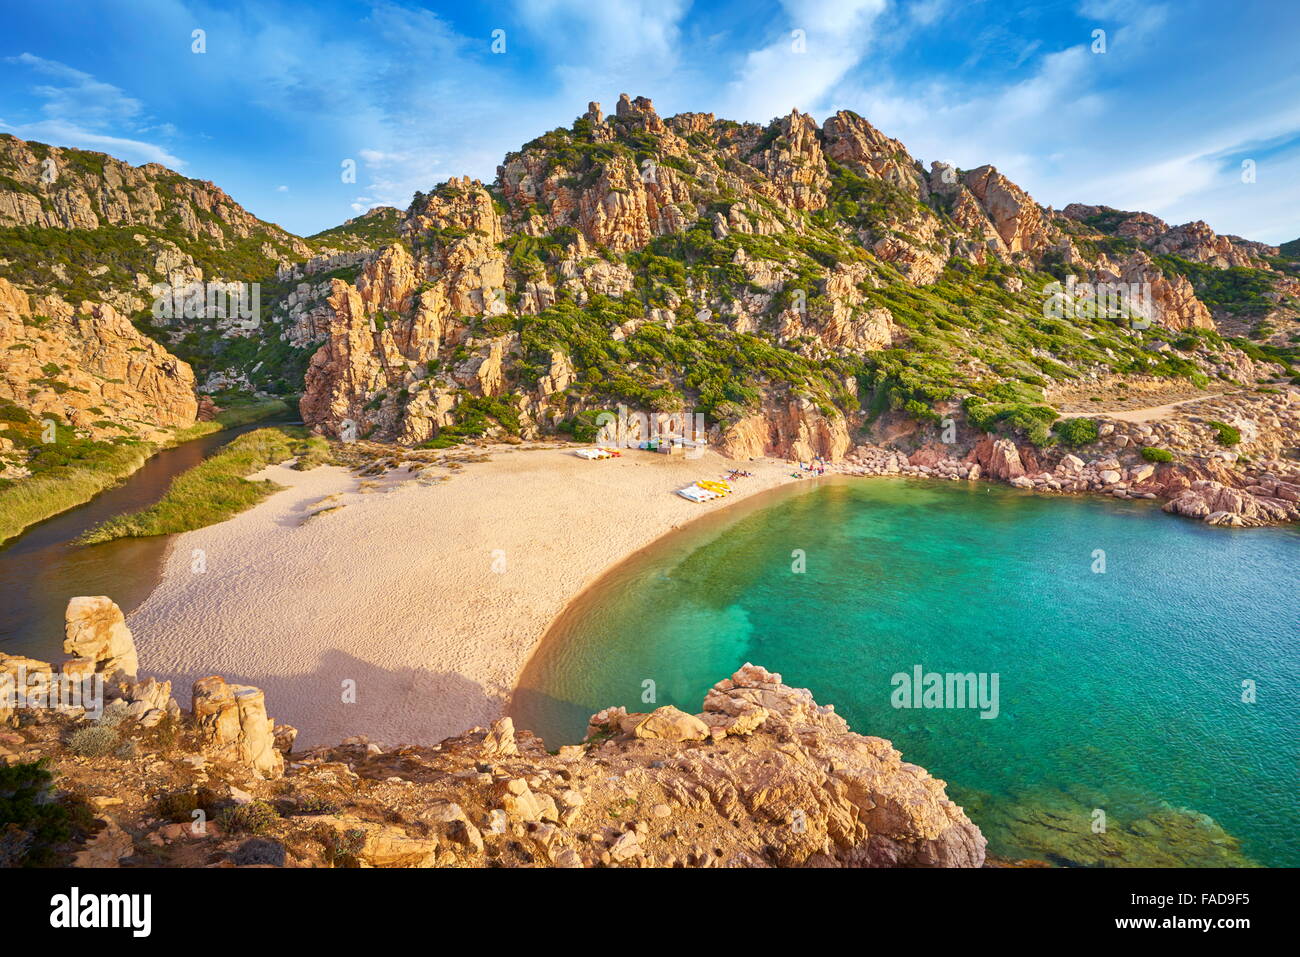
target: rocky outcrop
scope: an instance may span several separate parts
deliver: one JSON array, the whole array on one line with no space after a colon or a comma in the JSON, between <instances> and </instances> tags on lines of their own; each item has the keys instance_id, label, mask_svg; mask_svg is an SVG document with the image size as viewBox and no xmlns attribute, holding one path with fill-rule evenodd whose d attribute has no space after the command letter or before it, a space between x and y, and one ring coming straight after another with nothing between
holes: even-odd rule
<instances>
[{"instance_id":1,"label":"rocky outcrop","mask_svg":"<svg viewBox=\"0 0 1300 957\"><path fill-rule=\"evenodd\" d=\"M120 675L134 680L140 667L133 639L121 609L107 596L88 597L76 597L70 600L65 613L65 634L64 651L76 659L64 666L64 671L75 670L103 673L108 676Z\"/></svg>"},{"instance_id":2,"label":"rocky outcrop","mask_svg":"<svg viewBox=\"0 0 1300 957\"><path fill-rule=\"evenodd\" d=\"M1270 476L1247 488L1235 488L1213 480L1194 480L1174 498L1165 504L1164 510L1173 514L1202 520L1210 525L1249 526L1264 526L1300 520L1300 483L1282 481Z\"/></svg>"},{"instance_id":3,"label":"rocky outcrop","mask_svg":"<svg viewBox=\"0 0 1300 957\"><path fill-rule=\"evenodd\" d=\"M1217 235L1204 221L1197 220L1171 229L1149 242L1154 253L1171 255L1220 268L1238 267L1253 268L1261 265L1254 251L1235 243L1229 237Z\"/></svg>"},{"instance_id":4,"label":"rocky outcrop","mask_svg":"<svg viewBox=\"0 0 1300 957\"><path fill-rule=\"evenodd\" d=\"M1054 238L1038 206L1029 195L991 166L983 166L964 173L961 181L981 206L1009 253L1037 253L1050 245Z\"/></svg>"},{"instance_id":5,"label":"rocky outcrop","mask_svg":"<svg viewBox=\"0 0 1300 957\"><path fill-rule=\"evenodd\" d=\"M1300 522L1300 469L1294 464L1300 456L1300 389L1241 391L1193 399L1147 421L1130 421L1096 413L1098 440L1073 449L1059 443L1038 448L1001 436L975 432L966 425L955 429L950 442L926 440L931 433L880 434L883 445L863 445L851 449L837 468L841 473L863 476L902 475L954 481L986 479L1045 494L1102 494L1119 499L1164 501L1164 511L1216 525L1255 526ZM1232 446L1221 445L1219 424L1236 431Z\"/></svg>"},{"instance_id":6,"label":"rocky outcrop","mask_svg":"<svg viewBox=\"0 0 1300 957\"><path fill-rule=\"evenodd\" d=\"M501 346L469 367L453 367L435 379L429 367L444 362L468 337L464 317L505 313L505 260L498 245L504 234L491 198L478 181L456 179L412 207L403 229L414 240L415 252L404 244L390 245L364 265L355 285L335 279L321 312L311 313L311 320L329 336L310 362L300 409L306 421L337 437L348 423L362 435L374 433L412 443L426 440L451 421L449 394L469 386L482 396L496 394L505 383L490 371L501 366Z\"/></svg>"},{"instance_id":7,"label":"rocky outcrop","mask_svg":"<svg viewBox=\"0 0 1300 957\"><path fill-rule=\"evenodd\" d=\"M57 773L59 801L68 794L89 795L99 821L51 850L75 866L569 867L980 867L985 860L986 839L945 792L945 784L903 758L886 740L854 733L833 709L760 667L748 664L710 689L697 715L667 705L643 715L612 707L593 715L587 740L549 752L535 735L516 729L508 716L432 746L386 747L361 736L286 757L275 746L261 691L212 676L194 683L192 712L181 712L167 696L171 688L150 678L115 691L100 718L73 708L40 710L22 701L22 719L0 736L0 761L46 759ZM86 755L81 732L97 725L94 754ZM171 717L168 728L155 730L159 708Z\"/></svg>"},{"instance_id":8,"label":"rocky outcrop","mask_svg":"<svg viewBox=\"0 0 1300 957\"><path fill-rule=\"evenodd\" d=\"M750 157L750 162L767 177L759 185L760 192L783 206L798 210L817 210L825 206L827 189L830 179L821 146L818 128L811 117L794 109L789 116L777 120L769 130L775 137Z\"/></svg>"},{"instance_id":9,"label":"rocky outcrop","mask_svg":"<svg viewBox=\"0 0 1300 957\"><path fill-rule=\"evenodd\" d=\"M978 441L965 460L979 466L981 475L991 479L1010 481L1025 475L1025 468L1016 445L1008 439L987 435Z\"/></svg>"},{"instance_id":10,"label":"rocky outcrop","mask_svg":"<svg viewBox=\"0 0 1300 957\"><path fill-rule=\"evenodd\" d=\"M276 746L274 722L268 717L263 692L256 687L228 684L221 676L210 676L194 682L192 689L192 715L203 749L220 760L226 760L266 777L279 777L283 771L284 758Z\"/></svg>"},{"instance_id":11,"label":"rocky outcrop","mask_svg":"<svg viewBox=\"0 0 1300 957\"><path fill-rule=\"evenodd\" d=\"M903 190L909 194L923 200L928 196L927 180L900 141L887 137L859 115L851 111L841 110L825 120L822 127L823 150L827 158L848 167L861 175L882 180Z\"/></svg>"},{"instance_id":12,"label":"rocky outcrop","mask_svg":"<svg viewBox=\"0 0 1300 957\"><path fill-rule=\"evenodd\" d=\"M198 407L191 368L141 333L110 305L84 302L75 311L58 300L44 300L37 305L48 311L37 314L26 294L0 277L0 387L0 400L8 400L40 417L50 413L96 437L118 437L125 433L151 438L194 423Z\"/></svg>"},{"instance_id":13,"label":"rocky outcrop","mask_svg":"<svg viewBox=\"0 0 1300 957\"><path fill-rule=\"evenodd\" d=\"M831 461L841 460L851 444L845 418L837 409L823 410L808 399L798 398L783 400L773 398L760 413L742 418L723 428L719 447L723 454L738 459L771 456L804 461L819 457Z\"/></svg>"},{"instance_id":14,"label":"rocky outcrop","mask_svg":"<svg viewBox=\"0 0 1300 957\"><path fill-rule=\"evenodd\" d=\"M1095 281L1102 283L1140 284L1149 291L1150 306L1148 319L1168 329L1215 329L1214 321L1209 311L1196 295L1191 283L1181 275L1167 276L1155 267L1147 254L1136 250L1113 269L1104 267L1095 274Z\"/></svg>"}]
</instances>

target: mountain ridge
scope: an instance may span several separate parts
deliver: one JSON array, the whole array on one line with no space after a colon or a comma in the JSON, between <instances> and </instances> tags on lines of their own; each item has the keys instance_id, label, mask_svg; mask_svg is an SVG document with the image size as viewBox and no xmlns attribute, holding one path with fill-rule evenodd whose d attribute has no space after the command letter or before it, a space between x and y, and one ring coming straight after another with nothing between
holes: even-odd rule
<instances>
[{"instance_id":1,"label":"mountain ridge","mask_svg":"<svg viewBox=\"0 0 1300 957\"><path fill-rule=\"evenodd\" d=\"M855 112L839 111L819 124L798 109L763 126L688 112L661 119L649 98L623 95L609 117L595 101L571 126L545 132L504 157L492 184L457 176L415 196L405 211L382 206L305 239L260 221L216 188L152 166L135 168L104 159L100 185L78 152L3 140L0 187L0 228L0 273L30 295L39 314L45 297L105 301L194 369L201 393L301 396L303 419L321 432L438 447L470 441L592 435L596 415L621 405L650 412L697 411L706 417L711 441L730 454L841 458L856 441L898 432L904 419L914 442L945 418L1040 446L1053 444L1061 394L1115 382L1282 383L1295 374L1300 265L1286 249L1217 234L1201 221L1171 227L1151 214L1075 203L1060 211L1044 207L992 165L968 170L921 162ZM233 279L261 287L257 322L151 316L142 293L160 279L178 286ZM1100 318L1090 287L1144 290L1141 314L1129 303ZM43 151L62 165L51 198L40 195ZM152 262L121 254L122 230L150 253ZM154 193L140 202L126 188L141 174ZM21 381L3 397L23 405ZM58 245L82 240L78 259ZM12 175L21 149L27 172Z\"/></svg>"}]
</instances>

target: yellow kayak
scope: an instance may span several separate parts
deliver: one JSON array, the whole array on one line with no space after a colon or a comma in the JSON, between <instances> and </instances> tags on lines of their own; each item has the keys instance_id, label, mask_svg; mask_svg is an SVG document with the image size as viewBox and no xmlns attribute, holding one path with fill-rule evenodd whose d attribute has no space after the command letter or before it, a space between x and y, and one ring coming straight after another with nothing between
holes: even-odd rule
<instances>
[{"instance_id":1,"label":"yellow kayak","mask_svg":"<svg viewBox=\"0 0 1300 957\"><path fill-rule=\"evenodd\" d=\"M730 493L733 489L726 482L707 480L699 480L696 484L704 488L724 494Z\"/></svg>"}]
</instances>

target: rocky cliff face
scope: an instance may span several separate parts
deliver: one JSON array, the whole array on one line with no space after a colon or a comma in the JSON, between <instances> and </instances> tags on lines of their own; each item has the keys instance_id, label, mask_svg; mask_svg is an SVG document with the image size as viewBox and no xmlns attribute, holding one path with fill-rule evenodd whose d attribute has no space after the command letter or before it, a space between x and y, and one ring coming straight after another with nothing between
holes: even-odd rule
<instances>
[{"instance_id":1,"label":"rocky cliff face","mask_svg":"<svg viewBox=\"0 0 1300 957\"><path fill-rule=\"evenodd\" d=\"M1235 267L1258 268L1265 266L1264 256L1278 256L1278 248L1233 237L1217 235L1203 220L1172 227L1149 213L1120 211L1106 206L1091 206L1075 203L1067 206L1062 210L1063 215L1121 237L1136 240L1157 254L1175 255L1188 260L1221 268Z\"/></svg>"},{"instance_id":2,"label":"rocky cliff face","mask_svg":"<svg viewBox=\"0 0 1300 957\"><path fill-rule=\"evenodd\" d=\"M782 684L781 676L748 664L710 690L696 716L667 706L639 715L615 707L593 715L586 742L549 753L540 740L505 718L434 745L385 746L358 736L335 746L294 753L294 729L274 724L260 690L212 676L195 682L188 712L171 697L171 684L135 675L134 648L116 605L103 597L74 599L69 608L66 677L80 682L105 681L107 704L101 716L33 706L60 673L46 663L0 655L0 682L25 675L33 700L0 715L0 759L11 764L47 759L59 777L53 801L85 808L97 820L60 845L34 848L37 837L15 826L0 834L0 856L16 864L35 850L76 866L314 866L411 867L544 866L567 867L981 867L986 839L945 793L945 784L903 759L887 740L853 733L830 705L818 705L809 692Z\"/></svg>"},{"instance_id":3,"label":"rocky cliff face","mask_svg":"<svg viewBox=\"0 0 1300 957\"><path fill-rule=\"evenodd\" d=\"M38 418L49 414L97 438L112 438L134 433L150 439L194 423L198 407L191 368L138 331L109 304L83 302L75 310L57 298L37 300L34 308L27 295L0 277L0 398L31 412Z\"/></svg>"}]
</instances>

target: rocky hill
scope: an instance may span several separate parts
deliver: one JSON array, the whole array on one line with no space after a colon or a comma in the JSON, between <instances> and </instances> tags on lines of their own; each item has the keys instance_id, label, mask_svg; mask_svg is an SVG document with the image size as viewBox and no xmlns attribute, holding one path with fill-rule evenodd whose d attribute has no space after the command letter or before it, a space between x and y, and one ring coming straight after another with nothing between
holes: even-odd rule
<instances>
[{"instance_id":1,"label":"rocky hill","mask_svg":"<svg viewBox=\"0 0 1300 957\"><path fill-rule=\"evenodd\" d=\"M1259 425L1294 400L1300 345L1300 259L1294 250L1216 234L1202 221L1173 227L1150 214L1073 204L1060 211L1041 206L998 169L924 164L860 116L844 110L819 123L797 110L762 127L690 112L662 119L648 98L623 96L610 116L594 103L570 127L552 130L505 157L492 184L457 177L417 195L405 211L381 207L304 241L250 215L217 188L153 166L135 168L105 156L0 137L0 275L33 298L55 297L68 305L33 307L37 315L112 308L171 354L159 362L192 366L200 392L300 396L304 420L326 434L427 446L556 435L590 440L599 411L612 409L703 414L711 443L731 455L845 458L857 446L882 444L907 456L947 434L959 436L963 456L985 435L1005 438L1028 455L1058 445L1063 414L1084 400L1121 409L1138 393L1174 399L1233 391L1233 419L1263 437L1271 459L1294 460L1297 440ZM256 283L261 302L255 321L227 316L154 316L144 298L155 282L217 282ZM24 363L9 375L14 403L41 387L40 366ZM1222 451L1211 444L1190 453L1206 460Z\"/></svg>"},{"instance_id":2,"label":"rocky hill","mask_svg":"<svg viewBox=\"0 0 1300 957\"><path fill-rule=\"evenodd\" d=\"M702 411L716 443L732 453L841 457L887 413L900 412L934 428L946 407L986 429L1045 444L1058 412L1048 395L1069 386L1087 388L1127 377L1182 380L1191 392L1215 380L1250 383L1293 376L1294 344L1231 341L1217 329L1216 315L1256 314L1258 322L1286 325L1296 315L1296 266L1274 247L1216 235L1201 223L1171 228L1154 217L1076 206L1059 213L1043 208L992 166L966 171L921 163L859 116L842 111L820 125L797 111L764 127L692 113L661 119L648 99L623 97L611 117L594 104L570 128L551 131L505 158L492 185L456 178L415 199L401 225L403 240L363 258L354 276L305 286L288 334L293 342L320 344L307 370L301 409L307 421L334 435L348 422L363 435L406 443L450 444L476 436L584 434L597 410L621 404L646 411ZM1068 278L1144 291L1113 312Z\"/></svg>"},{"instance_id":3,"label":"rocky hill","mask_svg":"<svg viewBox=\"0 0 1300 957\"><path fill-rule=\"evenodd\" d=\"M135 167L105 154L29 142L0 134L0 258L6 278L30 291L57 292L70 303L96 298L129 315L151 306L155 282L179 286L207 279L246 282L271 274L279 263L304 259L313 251L307 243L277 226L259 220L212 183L189 179L156 163Z\"/></svg>"},{"instance_id":4,"label":"rocky hill","mask_svg":"<svg viewBox=\"0 0 1300 957\"><path fill-rule=\"evenodd\" d=\"M17 813L0 835L0 866L18 864L96 866L440 866L675 867L982 866L986 840L936 780L881 739L853 733L834 710L761 668L747 665L709 691L698 716L665 706L643 715L610 708L593 716L585 743L548 752L539 738L515 728L508 717L444 741L388 746L357 736L332 747L293 752L294 729L273 724L261 691L213 676L195 682L188 712L171 697L171 683L140 676L131 636L115 603L101 596L68 603L65 650L73 658L54 671L49 664L0 654L0 681L25 679L30 706L0 712L0 793ZM106 682L103 713L40 707L42 691L61 674L87 686Z\"/></svg>"}]
</instances>

